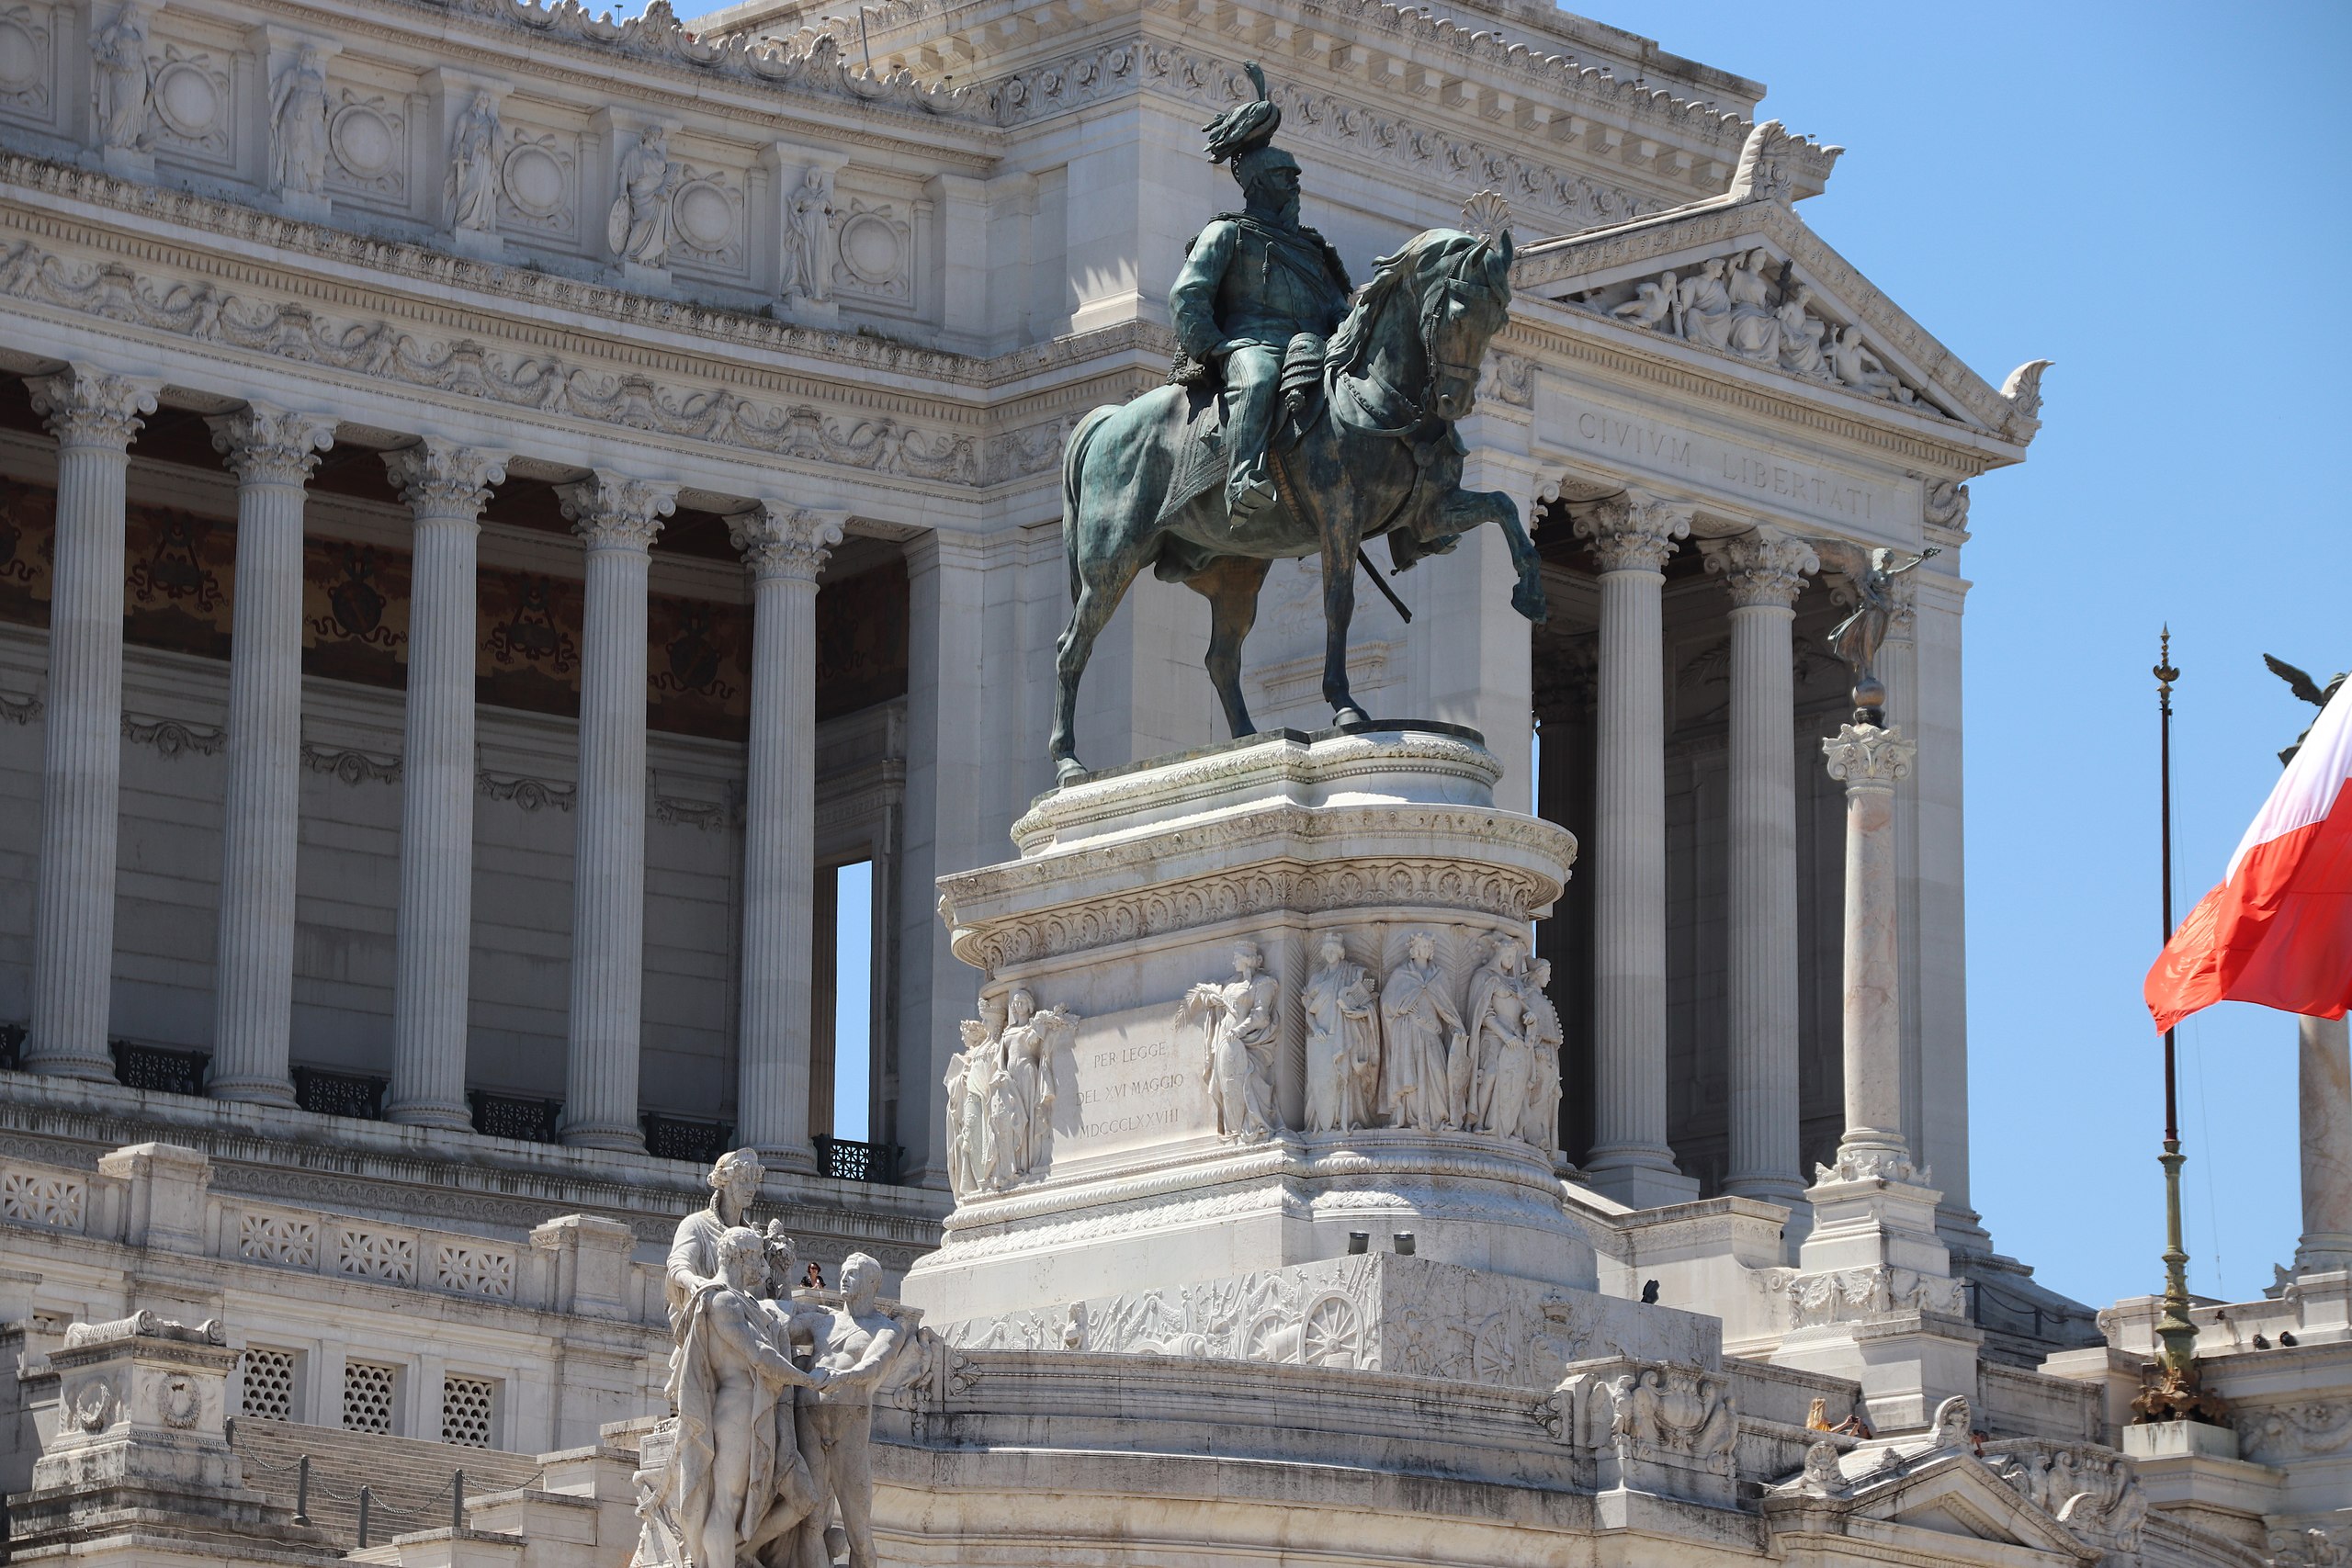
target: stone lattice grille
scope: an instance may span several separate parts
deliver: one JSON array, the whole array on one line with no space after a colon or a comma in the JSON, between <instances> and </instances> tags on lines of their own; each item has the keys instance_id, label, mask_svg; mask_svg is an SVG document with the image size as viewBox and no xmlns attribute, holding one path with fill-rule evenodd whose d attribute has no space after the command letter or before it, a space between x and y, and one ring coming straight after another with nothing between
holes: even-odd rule
<instances>
[{"instance_id":1,"label":"stone lattice grille","mask_svg":"<svg viewBox=\"0 0 2352 1568\"><path fill-rule=\"evenodd\" d=\"M394 1431L397 1368L358 1361L346 1361L345 1371L342 1425L345 1429L390 1434Z\"/></svg>"},{"instance_id":2,"label":"stone lattice grille","mask_svg":"<svg viewBox=\"0 0 2352 1568\"><path fill-rule=\"evenodd\" d=\"M339 1229L337 1253L338 1271L348 1276L383 1280L402 1284L413 1284L416 1271L416 1241L410 1235L345 1226Z\"/></svg>"},{"instance_id":3,"label":"stone lattice grille","mask_svg":"<svg viewBox=\"0 0 2352 1568\"><path fill-rule=\"evenodd\" d=\"M458 1244L441 1244L436 1249L436 1283L443 1290L503 1300L513 1299L514 1262L512 1253Z\"/></svg>"},{"instance_id":4,"label":"stone lattice grille","mask_svg":"<svg viewBox=\"0 0 2352 1568\"><path fill-rule=\"evenodd\" d=\"M444 1378L441 1436L443 1442L486 1449L492 1446L492 1426L497 1383L492 1380L449 1374Z\"/></svg>"},{"instance_id":5,"label":"stone lattice grille","mask_svg":"<svg viewBox=\"0 0 2352 1568\"><path fill-rule=\"evenodd\" d=\"M319 1229L314 1222L296 1216L248 1212L240 1218L240 1252L248 1260L307 1269L316 1266Z\"/></svg>"},{"instance_id":6,"label":"stone lattice grille","mask_svg":"<svg viewBox=\"0 0 2352 1568\"><path fill-rule=\"evenodd\" d=\"M251 1346L243 1353L240 1415L244 1417L280 1421L292 1420L297 1361L296 1352Z\"/></svg>"},{"instance_id":7,"label":"stone lattice grille","mask_svg":"<svg viewBox=\"0 0 2352 1568\"><path fill-rule=\"evenodd\" d=\"M84 1183L72 1178L30 1171L0 1172L0 1217L37 1224L77 1230L82 1224L86 1188Z\"/></svg>"}]
</instances>

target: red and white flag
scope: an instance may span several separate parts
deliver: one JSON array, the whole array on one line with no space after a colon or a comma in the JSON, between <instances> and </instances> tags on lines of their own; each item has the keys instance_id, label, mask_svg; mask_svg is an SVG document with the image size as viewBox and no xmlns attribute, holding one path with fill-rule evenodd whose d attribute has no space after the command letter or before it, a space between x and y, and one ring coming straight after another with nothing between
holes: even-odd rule
<instances>
[{"instance_id":1,"label":"red and white flag","mask_svg":"<svg viewBox=\"0 0 2352 1568\"><path fill-rule=\"evenodd\" d=\"M2144 997L2159 1032L2218 1000L2244 1000L2293 1013L2334 1019L2352 1010L2352 682L2346 682L2329 701L2234 852L2222 882L2204 897L2175 931L2144 981Z\"/></svg>"}]
</instances>

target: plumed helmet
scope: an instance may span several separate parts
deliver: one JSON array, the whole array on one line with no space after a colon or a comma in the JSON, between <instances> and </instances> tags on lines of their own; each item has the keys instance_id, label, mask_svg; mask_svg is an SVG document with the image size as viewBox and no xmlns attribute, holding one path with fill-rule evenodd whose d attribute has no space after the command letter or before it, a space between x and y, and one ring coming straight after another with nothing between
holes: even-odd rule
<instances>
[{"instance_id":1,"label":"plumed helmet","mask_svg":"<svg viewBox=\"0 0 2352 1568\"><path fill-rule=\"evenodd\" d=\"M1201 128L1208 138L1205 152L1212 163L1234 162L1237 178L1247 178L1240 161L1246 154L1263 149L1281 126L1282 110L1271 101L1265 75L1259 62L1246 62L1244 69L1258 95L1254 101L1246 101L1217 115Z\"/></svg>"}]
</instances>

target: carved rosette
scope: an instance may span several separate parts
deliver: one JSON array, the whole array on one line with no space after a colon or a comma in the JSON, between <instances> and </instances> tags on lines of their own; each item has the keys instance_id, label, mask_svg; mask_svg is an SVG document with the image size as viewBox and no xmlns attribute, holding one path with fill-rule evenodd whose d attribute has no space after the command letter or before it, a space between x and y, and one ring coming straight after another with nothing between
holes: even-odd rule
<instances>
[{"instance_id":1,"label":"carved rosette","mask_svg":"<svg viewBox=\"0 0 2352 1568\"><path fill-rule=\"evenodd\" d=\"M230 469L245 483L300 486L316 471L320 454L332 446L336 425L334 418L288 411L254 400L237 412L208 418L215 451L222 454Z\"/></svg>"},{"instance_id":2,"label":"carved rosette","mask_svg":"<svg viewBox=\"0 0 2352 1568\"><path fill-rule=\"evenodd\" d=\"M1724 578L1735 608L1758 606L1792 607L1804 588L1805 576L1819 571L1821 563L1813 547L1802 538L1770 527L1759 526L1749 533L1702 546L1706 571Z\"/></svg>"},{"instance_id":3,"label":"carved rosette","mask_svg":"<svg viewBox=\"0 0 2352 1568\"><path fill-rule=\"evenodd\" d=\"M1690 530L1690 511L1631 490L1595 502L1574 519L1574 533L1590 543L1604 573L1631 570L1657 572Z\"/></svg>"},{"instance_id":4,"label":"carved rosette","mask_svg":"<svg viewBox=\"0 0 2352 1568\"><path fill-rule=\"evenodd\" d=\"M505 457L476 448L461 446L439 437L425 436L413 446L382 455L390 482L417 516L474 519L490 499L492 487L505 479Z\"/></svg>"},{"instance_id":5,"label":"carved rosette","mask_svg":"<svg viewBox=\"0 0 2352 1568\"><path fill-rule=\"evenodd\" d=\"M1831 777L1854 788L1892 788L1894 783L1909 775L1916 752L1916 743L1903 738L1898 726L1883 728L1872 725L1844 724L1836 737L1823 739L1822 745Z\"/></svg>"},{"instance_id":6,"label":"carved rosette","mask_svg":"<svg viewBox=\"0 0 2352 1568\"><path fill-rule=\"evenodd\" d=\"M557 487L562 511L590 550L609 549L648 550L665 519L675 511L676 486L628 479L609 470L596 469L590 479Z\"/></svg>"},{"instance_id":7,"label":"carved rosette","mask_svg":"<svg viewBox=\"0 0 2352 1568\"><path fill-rule=\"evenodd\" d=\"M781 579L814 582L829 557L831 549L842 541L847 518L846 513L797 508L775 502L768 502L729 520L729 537L758 580Z\"/></svg>"},{"instance_id":8,"label":"carved rosette","mask_svg":"<svg viewBox=\"0 0 2352 1568\"><path fill-rule=\"evenodd\" d=\"M33 408L62 446L97 446L123 450L142 428L144 416L157 408L158 384L148 380L103 372L76 363L59 374L28 378Z\"/></svg>"}]
</instances>

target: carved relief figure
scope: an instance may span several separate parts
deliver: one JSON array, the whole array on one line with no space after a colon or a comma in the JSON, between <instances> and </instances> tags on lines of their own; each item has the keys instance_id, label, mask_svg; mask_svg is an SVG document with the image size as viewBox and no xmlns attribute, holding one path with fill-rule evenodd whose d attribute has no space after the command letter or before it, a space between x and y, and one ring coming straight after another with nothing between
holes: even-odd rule
<instances>
[{"instance_id":1,"label":"carved relief figure","mask_svg":"<svg viewBox=\"0 0 2352 1568\"><path fill-rule=\"evenodd\" d=\"M495 150L502 125L497 104L488 92L479 92L455 128L447 188L452 230L487 232L495 229L497 188Z\"/></svg>"},{"instance_id":2,"label":"carved relief figure","mask_svg":"<svg viewBox=\"0 0 2352 1568\"><path fill-rule=\"evenodd\" d=\"M1827 323L1810 313L1811 288L1802 283L1790 289L1775 314L1780 329L1780 355L1781 368L1793 374L1818 378L1826 373L1821 341Z\"/></svg>"},{"instance_id":3,"label":"carved relief figure","mask_svg":"<svg viewBox=\"0 0 2352 1568\"><path fill-rule=\"evenodd\" d=\"M782 241L781 290L786 297L799 296L819 303L829 299L832 274L831 234L833 184L831 173L819 164L808 166L799 187L792 193Z\"/></svg>"},{"instance_id":4,"label":"carved relief figure","mask_svg":"<svg viewBox=\"0 0 2352 1568\"><path fill-rule=\"evenodd\" d=\"M326 74L319 49L305 44L296 61L280 74L272 96L271 188L289 194L315 194L323 187L328 152Z\"/></svg>"},{"instance_id":5,"label":"carved relief figure","mask_svg":"<svg viewBox=\"0 0 2352 1568\"><path fill-rule=\"evenodd\" d=\"M1915 396L1863 344L1860 325L1849 325L1831 332L1825 349L1832 372L1842 384L1869 396L1910 404Z\"/></svg>"},{"instance_id":6,"label":"carved relief figure","mask_svg":"<svg viewBox=\"0 0 2352 1568\"><path fill-rule=\"evenodd\" d=\"M1728 346L1731 324L1732 301L1724 282L1727 262L1725 258L1713 258L1703 264L1701 269L1685 279L1679 286L1677 331L1687 340L1721 352Z\"/></svg>"},{"instance_id":7,"label":"carved relief figure","mask_svg":"<svg viewBox=\"0 0 2352 1568\"><path fill-rule=\"evenodd\" d=\"M1380 1107L1394 1126L1429 1129L1455 1126L1459 1120L1447 1102L1447 1036L1460 1032L1463 1021L1447 995L1444 976L1434 960L1434 940L1428 931L1415 931L1407 941L1407 959L1388 973L1383 994L1385 1048Z\"/></svg>"},{"instance_id":8,"label":"carved relief figure","mask_svg":"<svg viewBox=\"0 0 2352 1568\"><path fill-rule=\"evenodd\" d=\"M607 245L620 259L650 268L665 265L670 232L670 202L675 172L667 153L667 130L657 124L641 132L638 142L621 157L616 173L619 189L608 214Z\"/></svg>"},{"instance_id":9,"label":"carved relief figure","mask_svg":"<svg viewBox=\"0 0 2352 1568\"><path fill-rule=\"evenodd\" d=\"M1019 1154L1023 1133L1023 1112L1019 1092L1007 1062L1002 1033L984 1045L979 1060L981 1067L978 1090L981 1099L984 1130L978 1162L983 1186L991 1190L1004 1190L1017 1179Z\"/></svg>"},{"instance_id":10,"label":"carved relief figure","mask_svg":"<svg viewBox=\"0 0 2352 1568\"><path fill-rule=\"evenodd\" d=\"M871 1421L874 1394L909 1336L899 1321L877 1304L883 1271L875 1258L854 1252L844 1261L841 1276L842 1305L817 1314L812 1347L814 1393L801 1405L801 1451L815 1488L816 1505L801 1524L800 1562L830 1562L823 1539L829 1513L838 1512L851 1568L873 1568L876 1561L872 1531Z\"/></svg>"},{"instance_id":11,"label":"carved relief figure","mask_svg":"<svg viewBox=\"0 0 2352 1568\"><path fill-rule=\"evenodd\" d=\"M1524 1119L1534 1064L1525 1028L1526 1001L1522 971L1524 946L1516 934L1500 937L1492 959L1473 979L1464 1010L1471 1077L1464 1127L1515 1135Z\"/></svg>"},{"instance_id":12,"label":"carved relief figure","mask_svg":"<svg viewBox=\"0 0 2352 1568\"><path fill-rule=\"evenodd\" d=\"M677 1444L665 1488L671 1512L695 1563L731 1564L801 1523L817 1496L799 1449L781 1442L794 1428L778 1418L779 1395L789 1387L822 1388L827 1372L803 1373L774 1339L760 1299L768 1288L763 1236L745 1226L723 1231L713 1243L718 1278L698 1280L677 1317L667 1393L679 1418Z\"/></svg>"},{"instance_id":13,"label":"carved relief figure","mask_svg":"<svg viewBox=\"0 0 2352 1568\"><path fill-rule=\"evenodd\" d=\"M1611 314L1634 325L1648 327L1667 319L1678 303L1676 273L1668 271L1656 280L1643 282L1637 286L1636 298L1614 308Z\"/></svg>"},{"instance_id":14,"label":"carved relief figure","mask_svg":"<svg viewBox=\"0 0 2352 1568\"><path fill-rule=\"evenodd\" d=\"M143 147L147 138L153 80L146 54L148 39L144 6L135 3L123 6L111 21L92 38L90 47L95 71L95 118L98 145L105 150L134 150Z\"/></svg>"},{"instance_id":15,"label":"carved relief figure","mask_svg":"<svg viewBox=\"0 0 2352 1568\"><path fill-rule=\"evenodd\" d=\"M1742 258L1735 258L1726 278L1726 289L1732 306L1727 345L1732 353L1769 365L1779 357L1780 325L1771 307L1769 277L1770 254L1759 247Z\"/></svg>"},{"instance_id":16,"label":"carved relief figure","mask_svg":"<svg viewBox=\"0 0 2352 1568\"><path fill-rule=\"evenodd\" d=\"M1282 1128L1273 1102L1272 1076L1276 1037L1274 1012L1276 982L1262 974L1263 957L1258 943L1245 940L1234 949L1235 979L1225 983L1205 982L1193 986L1181 1004L1174 1022L1180 1027L1199 1021L1208 1032L1201 1074L1217 1114L1219 1133L1229 1140L1261 1142Z\"/></svg>"},{"instance_id":17,"label":"carved relief figure","mask_svg":"<svg viewBox=\"0 0 2352 1568\"><path fill-rule=\"evenodd\" d=\"M1304 995L1306 1019L1306 1130L1310 1132L1348 1131L1374 1124L1382 1052L1378 1019L1374 1007L1375 985L1364 966L1347 961L1343 938L1337 931L1325 933L1318 951L1322 966L1311 976Z\"/></svg>"},{"instance_id":18,"label":"carved relief figure","mask_svg":"<svg viewBox=\"0 0 2352 1568\"><path fill-rule=\"evenodd\" d=\"M1561 1055L1566 1036L1557 1010L1547 995L1553 967L1548 960L1538 960L1532 968L1527 991L1527 1033L1533 1061L1530 1093L1520 1136L1532 1145L1552 1156L1559 1153L1559 1110L1563 1093Z\"/></svg>"},{"instance_id":19,"label":"carved relief figure","mask_svg":"<svg viewBox=\"0 0 2352 1568\"><path fill-rule=\"evenodd\" d=\"M976 1124L972 1110L978 1097L972 1084L977 1059L988 1043L987 1026L978 1020L964 1020L958 1027L965 1049L952 1055L945 1079L945 1143L951 1194L959 1200L978 1187L978 1165L973 1157L977 1142L972 1135Z\"/></svg>"},{"instance_id":20,"label":"carved relief figure","mask_svg":"<svg viewBox=\"0 0 2352 1568\"><path fill-rule=\"evenodd\" d=\"M1012 993L1008 1003L1009 1016L999 1048L1018 1118L1011 1150L1012 1175L1016 1178L1043 1171L1050 1165L1053 1135L1052 1116L1058 1094L1054 1053L1059 1035L1076 1026L1078 1015L1063 1007L1038 1010L1032 992L1022 987Z\"/></svg>"}]
</instances>

